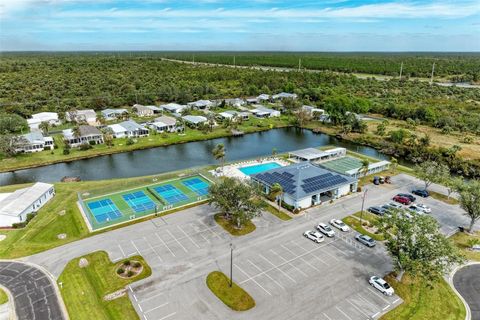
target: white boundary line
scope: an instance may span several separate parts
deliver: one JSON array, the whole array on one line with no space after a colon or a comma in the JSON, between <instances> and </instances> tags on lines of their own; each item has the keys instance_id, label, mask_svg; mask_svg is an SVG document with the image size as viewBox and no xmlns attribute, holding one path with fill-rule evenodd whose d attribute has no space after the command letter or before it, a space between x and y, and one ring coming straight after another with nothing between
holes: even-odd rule
<instances>
[{"instance_id":1,"label":"white boundary line","mask_svg":"<svg viewBox=\"0 0 480 320\"><path fill-rule=\"evenodd\" d=\"M177 313L176 312L172 312L174 313L171 313L157 320L164 320L173 316Z\"/></svg>"},{"instance_id":2,"label":"white boundary line","mask_svg":"<svg viewBox=\"0 0 480 320\"><path fill-rule=\"evenodd\" d=\"M269 270L268 270L256 275L257 276L259 276L273 270L277 270L279 271L287 277L287 278L295 283L297 283L297 281L291 277L286 273L282 270L281 271L280 267L287 264L285 263L283 263L277 266L270 261L262 255L260 254L258 255L262 258L273 267Z\"/></svg>"},{"instance_id":3,"label":"white boundary line","mask_svg":"<svg viewBox=\"0 0 480 320\"><path fill-rule=\"evenodd\" d=\"M301 260L315 270L319 272L320 272L320 269L319 269L313 265L305 259L302 257L300 257ZM293 255L295 256L297 255L285 246L283 244L280 246L289 252Z\"/></svg>"},{"instance_id":4,"label":"white boundary line","mask_svg":"<svg viewBox=\"0 0 480 320\"><path fill-rule=\"evenodd\" d=\"M346 313L336 306L335 307L336 311L337 310L347 318L350 320L353 320L351 317L346 314Z\"/></svg>"},{"instance_id":5,"label":"white boundary line","mask_svg":"<svg viewBox=\"0 0 480 320\"><path fill-rule=\"evenodd\" d=\"M466 301L463 297L458 291L455 287L453 282L453 278L456 272L464 267L466 267L472 265L480 264L479 262L470 262L464 265L458 266L452 270L452 271L449 275L448 279L448 283L455 293L460 299L464 305L466 310L466 313L465 320L471 320L471 311L470 307Z\"/></svg>"},{"instance_id":6,"label":"white boundary line","mask_svg":"<svg viewBox=\"0 0 480 320\"><path fill-rule=\"evenodd\" d=\"M276 284L281 288L284 290L286 289L277 281L273 278L267 274L265 274L270 280ZM246 260L254 267L261 272L263 270L260 268L256 265L249 259Z\"/></svg>"},{"instance_id":7,"label":"white boundary line","mask_svg":"<svg viewBox=\"0 0 480 320\"><path fill-rule=\"evenodd\" d=\"M150 248L155 254L159 259L161 263L162 261L163 263L163 260L160 255L150 243L146 238L147 237L143 237L143 238L147 243Z\"/></svg>"},{"instance_id":8,"label":"white boundary line","mask_svg":"<svg viewBox=\"0 0 480 320\"><path fill-rule=\"evenodd\" d=\"M150 309L146 311L143 312L146 314L152 311L156 310L169 304L169 302L165 302L165 303L159 305L154 307L155 308Z\"/></svg>"},{"instance_id":9,"label":"white boundary line","mask_svg":"<svg viewBox=\"0 0 480 320\"><path fill-rule=\"evenodd\" d=\"M355 309L368 318L369 316L360 308L354 304L351 300L347 298L346 301L351 304L354 308Z\"/></svg>"},{"instance_id":10,"label":"white boundary line","mask_svg":"<svg viewBox=\"0 0 480 320\"><path fill-rule=\"evenodd\" d=\"M170 233L169 234L177 243L178 244L182 247L185 252L188 253L188 251L177 239L170 231L169 229L165 230L168 232L166 233Z\"/></svg>"},{"instance_id":11,"label":"white boundary line","mask_svg":"<svg viewBox=\"0 0 480 320\"><path fill-rule=\"evenodd\" d=\"M177 229L181 231L199 250L200 248L200 246L190 238L190 236L181 228L177 225L176 224Z\"/></svg>"},{"instance_id":12,"label":"white boundary line","mask_svg":"<svg viewBox=\"0 0 480 320\"><path fill-rule=\"evenodd\" d=\"M306 277L308 277L308 274L307 274L299 268L292 263L290 261L288 264L298 271L298 272L302 274ZM278 253L272 249L268 250L273 253L285 262L289 262L287 260ZM301 259L301 258L302 257L298 258ZM296 256L295 254L294 256Z\"/></svg>"},{"instance_id":13,"label":"white boundary line","mask_svg":"<svg viewBox=\"0 0 480 320\"><path fill-rule=\"evenodd\" d=\"M174 253L166 243L158 234L159 233L155 233L156 236L164 245L175 258L177 256Z\"/></svg>"},{"instance_id":14,"label":"white boundary line","mask_svg":"<svg viewBox=\"0 0 480 320\"><path fill-rule=\"evenodd\" d=\"M262 286L254 279L251 277L236 264L234 262L234 266L246 276L250 279L262 289L269 295L271 296L271 293Z\"/></svg>"},{"instance_id":15,"label":"white boundary line","mask_svg":"<svg viewBox=\"0 0 480 320\"><path fill-rule=\"evenodd\" d=\"M321 263L322 263L327 266L330 266L330 264L329 264L323 260L321 259L317 256L313 254L311 256L317 260ZM306 249L302 247L294 241L292 239L291 243L295 244L295 245L303 250L303 251L308 252L308 250L306 250Z\"/></svg>"}]
</instances>

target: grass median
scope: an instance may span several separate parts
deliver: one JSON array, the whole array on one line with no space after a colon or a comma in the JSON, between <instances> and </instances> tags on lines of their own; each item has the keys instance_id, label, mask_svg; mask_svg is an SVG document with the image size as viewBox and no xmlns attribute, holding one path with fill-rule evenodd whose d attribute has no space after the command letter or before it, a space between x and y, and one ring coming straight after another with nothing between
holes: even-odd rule
<instances>
[{"instance_id":1,"label":"grass median","mask_svg":"<svg viewBox=\"0 0 480 320\"><path fill-rule=\"evenodd\" d=\"M352 215L346 217L342 219L342 221L358 232L362 234L367 235L374 239L378 241L383 241L384 237L382 234L371 231L373 229L367 230L366 227L361 224L360 217L362 217L363 223L367 223L369 226L373 226L375 222L378 218L374 215L366 211L362 215L360 211Z\"/></svg>"},{"instance_id":2,"label":"grass median","mask_svg":"<svg viewBox=\"0 0 480 320\"><path fill-rule=\"evenodd\" d=\"M280 210L265 202L265 210L271 214L284 221L287 221L292 219L292 217Z\"/></svg>"},{"instance_id":3,"label":"grass median","mask_svg":"<svg viewBox=\"0 0 480 320\"><path fill-rule=\"evenodd\" d=\"M463 232L459 232L454 235L450 238L455 244L463 253L467 259L480 262L480 251L472 251L472 244L480 244L480 231L471 234Z\"/></svg>"},{"instance_id":4,"label":"grass median","mask_svg":"<svg viewBox=\"0 0 480 320\"><path fill-rule=\"evenodd\" d=\"M2 305L8 302L8 296L6 292L2 289L0 287L0 305Z\"/></svg>"},{"instance_id":5,"label":"grass median","mask_svg":"<svg viewBox=\"0 0 480 320\"><path fill-rule=\"evenodd\" d=\"M256 228L255 224L253 222L249 221L240 229L237 228L231 221L224 218L222 214L217 213L214 217L215 221L225 230L231 234L235 236L240 236L248 234L254 231Z\"/></svg>"},{"instance_id":6,"label":"grass median","mask_svg":"<svg viewBox=\"0 0 480 320\"><path fill-rule=\"evenodd\" d=\"M455 205L459 204L459 201L456 199L452 197L449 197L443 194L433 191L429 191L430 196L435 199L451 205Z\"/></svg>"},{"instance_id":7,"label":"grass median","mask_svg":"<svg viewBox=\"0 0 480 320\"><path fill-rule=\"evenodd\" d=\"M405 301L400 305L380 318L382 320L464 320L466 311L461 301L456 295L445 280L441 279L433 283L429 287L422 279L417 279L404 275L401 282L397 282L393 275L389 275L386 279L389 284L395 289L395 292Z\"/></svg>"},{"instance_id":8,"label":"grass median","mask_svg":"<svg viewBox=\"0 0 480 320\"><path fill-rule=\"evenodd\" d=\"M206 283L209 289L226 305L232 309L236 311L245 311L250 309L255 306L255 301L245 290L240 287L234 282L230 288L230 281L228 277L223 273L218 271L214 271L207 276Z\"/></svg>"},{"instance_id":9,"label":"grass median","mask_svg":"<svg viewBox=\"0 0 480 320\"><path fill-rule=\"evenodd\" d=\"M116 267L121 262L113 263L110 261L106 252L102 251L98 251L82 257L88 261L88 265L83 267L79 266L80 258L73 259L67 265L58 280L61 293L68 311L71 320L96 319L139 319L139 318L126 292L122 295L115 299L107 301L103 298L108 294L115 292L124 288L131 283L147 277L151 275L151 269L141 256L132 256L127 260L140 262L143 266L142 272L133 278L126 279L122 278L116 274Z\"/></svg>"}]
</instances>

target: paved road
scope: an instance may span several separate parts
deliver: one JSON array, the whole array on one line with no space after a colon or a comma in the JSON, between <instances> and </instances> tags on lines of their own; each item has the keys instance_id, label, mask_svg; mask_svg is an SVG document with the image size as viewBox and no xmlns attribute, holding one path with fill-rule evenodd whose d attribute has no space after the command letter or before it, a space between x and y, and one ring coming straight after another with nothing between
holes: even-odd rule
<instances>
[{"instance_id":1,"label":"paved road","mask_svg":"<svg viewBox=\"0 0 480 320\"><path fill-rule=\"evenodd\" d=\"M458 270L455 274L453 278L453 282L456 289L466 301L471 311L471 320L480 320L480 264L472 264L464 267Z\"/></svg>"},{"instance_id":2,"label":"paved road","mask_svg":"<svg viewBox=\"0 0 480 320\"><path fill-rule=\"evenodd\" d=\"M194 314L197 319L304 319L308 318L350 320L376 318L402 302L397 296L387 297L380 295L368 285L367 278L373 274L384 275L392 269L390 260L381 244L373 249L366 248L353 241L354 233L337 233L337 237L317 245L301 236L304 231L313 228L319 222L342 217L361 210L361 194L354 194L329 204L307 210L303 215L289 221L284 222L269 214L255 220L257 230L246 236L232 238L213 221L214 210L206 205L200 206L77 241L27 258L27 260L43 266L55 276L59 276L67 262L72 259L97 250L106 250L113 261L140 253L152 268L152 276L131 285L129 295L142 320L166 319L189 319ZM257 306L248 312L236 313L229 310L205 286L206 274L217 269L229 274L229 243L235 245L234 280L245 288L256 300ZM421 182L407 175L394 176L392 185L370 186L365 206L383 204L400 191L404 192L420 186ZM454 231L458 225L468 223L458 206L449 206L430 198L420 200L433 208L432 215L439 221L443 232L448 234Z\"/></svg>"},{"instance_id":3,"label":"paved road","mask_svg":"<svg viewBox=\"0 0 480 320\"><path fill-rule=\"evenodd\" d=\"M14 298L15 310L17 316L19 320L57 320L64 319L63 313L56 295L56 292L50 278L41 270L28 264L17 262L0 261L0 283L9 290Z\"/></svg>"}]
</instances>

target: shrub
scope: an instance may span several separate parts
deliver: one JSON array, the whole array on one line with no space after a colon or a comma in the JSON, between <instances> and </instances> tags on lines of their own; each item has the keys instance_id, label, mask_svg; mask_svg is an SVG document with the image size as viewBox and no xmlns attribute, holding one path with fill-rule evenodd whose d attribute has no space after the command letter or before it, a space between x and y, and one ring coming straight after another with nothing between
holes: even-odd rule
<instances>
[{"instance_id":1,"label":"shrub","mask_svg":"<svg viewBox=\"0 0 480 320\"><path fill-rule=\"evenodd\" d=\"M132 277L134 275L133 271L129 270L127 273L127 277Z\"/></svg>"},{"instance_id":2,"label":"shrub","mask_svg":"<svg viewBox=\"0 0 480 320\"><path fill-rule=\"evenodd\" d=\"M282 207L288 210L293 212L294 208L294 207L290 205L283 201L282 200L281 205Z\"/></svg>"},{"instance_id":3,"label":"shrub","mask_svg":"<svg viewBox=\"0 0 480 320\"><path fill-rule=\"evenodd\" d=\"M92 145L88 143L82 143L80 146L80 150L84 151L88 150L92 148Z\"/></svg>"},{"instance_id":4,"label":"shrub","mask_svg":"<svg viewBox=\"0 0 480 320\"><path fill-rule=\"evenodd\" d=\"M122 268L118 268L117 270L117 274L121 275L122 274L126 271Z\"/></svg>"},{"instance_id":5,"label":"shrub","mask_svg":"<svg viewBox=\"0 0 480 320\"><path fill-rule=\"evenodd\" d=\"M131 138L127 138L126 143L126 145L133 145L135 143L133 139Z\"/></svg>"},{"instance_id":6,"label":"shrub","mask_svg":"<svg viewBox=\"0 0 480 320\"><path fill-rule=\"evenodd\" d=\"M95 142L97 141L89 141L88 145L89 144L91 146L98 144Z\"/></svg>"},{"instance_id":7,"label":"shrub","mask_svg":"<svg viewBox=\"0 0 480 320\"><path fill-rule=\"evenodd\" d=\"M128 266L132 265L131 264L131 261L129 260L125 260L123 263L123 265Z\"/></svg>"},{"instance_id":8,"label":"shrub","mask_svg":"<svg viewBox=\"0 0 480 320\"><path fill-rule=\"evenodd\" d=\"M168 134L165 132L164 131L161 135L162 138L168 138Z\"/></svg>"},{"instance_id":9,"label":"shrub","mask_svg":"<svg viewBox=\"0 0 480 320\"><path fill-rule=\"evenodd\" d=\"M140 268L142 266L140 262L135 262L131 265L135 268Z\"/></svg>"}]
</instances>

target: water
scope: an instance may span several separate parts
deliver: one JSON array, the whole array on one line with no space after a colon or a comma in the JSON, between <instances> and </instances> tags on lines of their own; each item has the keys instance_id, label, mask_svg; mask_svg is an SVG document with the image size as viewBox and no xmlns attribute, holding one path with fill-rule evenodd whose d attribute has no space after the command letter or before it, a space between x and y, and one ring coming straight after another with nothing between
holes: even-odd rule
<instances>
[{"instance_id":1,"label":"water","mask_svg":"<svg viewBox=\"0 0 480 320\"><path fill-rule=\"evenodd\" d=\"M240 171L246 175L251 175L263 172L269 170L281 167L278 163L274 162L267 162L269 163L265 163L257 165L253 165L239 168Z\"/></svg>"},{"instance_id":2,"label":"water","mask_svg":"<svg viewBox=\"0 0 480 320\"><path fill-rule=\"evenodd\" d=\"M224 143L226 150L226 161L232 161L248 159L271 154L274 147L280 153L310 147L316 147L326 145L333 145L347 148L353 151L381 159L389 159L389 157L370 147L361 146L356 144L340 140L325 134L316 134L310 131L296 128L284 128L249 134L239 137L229 137L197 142L193 142L149 149L116 154L87 159L12 172L0 173L0 185L5 185L38 181L47 182L55 182L66 176L80 176L82 180L98 180L149 175L218 163L212 156L212 149L219 143Z\"/></svg>"}]
</instances>

